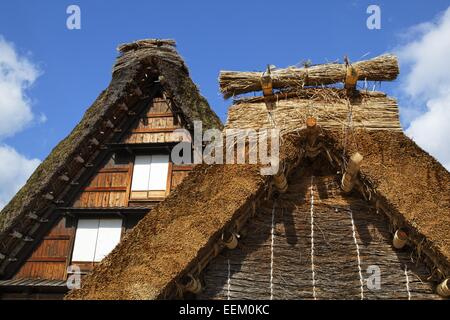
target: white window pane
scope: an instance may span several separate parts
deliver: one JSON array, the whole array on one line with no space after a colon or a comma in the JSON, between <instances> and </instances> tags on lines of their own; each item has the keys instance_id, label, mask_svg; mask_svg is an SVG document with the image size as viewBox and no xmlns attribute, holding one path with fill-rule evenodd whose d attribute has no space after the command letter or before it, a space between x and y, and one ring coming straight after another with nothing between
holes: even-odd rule
<instances>
[{"instance_id":1,"label":"white window pane","mask_svg":"<svg viewBox=\"0 0 450 320\"><path fill-rule=\"evenodd\" d=\"M100 219L99 227L98 232L97 243L94 260L96 262L100 261L111 252L120 241L121 236L122 220L120 219Z\"/></svg>"},{"instance_id":2,"label":"white window pane","mask_svg":"<svg viewBox=\"0 0 450 320\"><path fill-rule=\"evenodd\" d=\"M94 261L96 243L99 223L99 219L79 219L77 228L76 233L72 261L85 262L90 262Z\"/></svg>"},{"instance_id":3,"label":"white window pane","mask_svg":"<svg viewBox=\"0 0 450 320\"><path fill-rule=\"evenodd\" d=\"M169 155L153 155L151 164L150 173L149 185L148 190L166 190L168 172L169 160Z\"/></svg>"},{"instance_id":4,"label":"white window pane","mask_svg":"<svg viewBox=\"0 0 450 320\"><path fill-rule=\"evenodd\" d=\"M131 190L134 191L144 190L148 190L148 183L150 175L150 167L152 156L148 155L136 155L135 160L133 174Z\"/></svg>"}]
</instances>

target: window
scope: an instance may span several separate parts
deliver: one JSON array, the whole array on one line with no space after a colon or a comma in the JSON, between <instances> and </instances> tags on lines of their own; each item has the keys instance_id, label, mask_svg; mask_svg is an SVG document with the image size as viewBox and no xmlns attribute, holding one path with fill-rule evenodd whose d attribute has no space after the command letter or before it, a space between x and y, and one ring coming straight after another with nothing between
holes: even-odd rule
<instances>
[{"instance_id":1,"label":"window","mask_svg":"<svg viewBox=\"0 0 450 320\"><path fill-rule=\"evenodd\" d=\"M137 155L135 158L131 191L131 199L144 199L152 197L165 196L166 194L167 181L169 168L169 155Z\"/></svg>"},{"instance_id":2,"label":"window","mask_svg":"<svg viewBox=\"0 0 450 320\"><path fill-rule=\"evenodd\" d=\"M111 252L120 241L121 236L122 220L120 219L79 219L76 233L72 261L81 262L98 262Z\"/></svg>"}]
</instances>

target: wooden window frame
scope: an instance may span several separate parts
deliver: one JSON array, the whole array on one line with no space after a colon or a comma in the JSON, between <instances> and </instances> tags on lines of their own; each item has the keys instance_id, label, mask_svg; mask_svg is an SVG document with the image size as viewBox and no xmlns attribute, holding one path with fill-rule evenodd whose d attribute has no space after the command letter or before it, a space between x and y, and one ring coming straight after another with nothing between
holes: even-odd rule
<instances>
[{"instance_id":1,"label":"wooden window frame","mask_svg":"<svg viewBox=\"0 0 450 320\"><path fill-rule=\"evenodd\" d=\"M96 215L81 215L77 217L76 225L73 233L73 237L70 250L70 255L68 261L71 261L67 267L71 265L76 265L81 266L88 267L89 271L97 264L102 261L95 261L95 255L93 261L81 261L73 260L73 253L74 253L76 237L79 224L79 221L82 219L100 220L111 219L121 219L121 227L119 243L122 240L125 233L126 220L126 216L120 217L116 215ZM96 243L95 245L97 245L97 241Z\"/></svg>"},{"instance_id":2,"label":"wooden window frame","mask_svg":"<svg viewBox=\"0 0 450 320\"><path fill-rule=\"evenodd\" d=\"M129 193L128 202L140 202L155 201L159 201L163 199L169 195L171 190L171 179L173 167L173 162L172 164L170 153L152 152L148 153L141 152L134 154L134 158L130 165L132 167L130 171L131 173L129 179ZM168 167L166 181L166 186L165 190L132 190L132 183L134 172L136 156L140 156L141 155L146 155L150 156L159 155L168 155ZM138 194L142 194L144 196L135 196Z\"/></svg>"}]
</instances>

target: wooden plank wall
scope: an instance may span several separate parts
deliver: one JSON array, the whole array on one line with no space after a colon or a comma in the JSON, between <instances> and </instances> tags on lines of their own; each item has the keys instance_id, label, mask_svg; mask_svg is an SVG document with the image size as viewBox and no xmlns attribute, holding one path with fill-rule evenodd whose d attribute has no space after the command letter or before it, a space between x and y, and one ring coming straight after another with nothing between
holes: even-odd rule
<instances>
[{"instance_id":1,"label":"wooden plank wall","mask_svg":"<svg viewBox=\"0 0 450 320\"><path fill-rule=\"evenodd\" d=\"M128 206L129 188L131 183L132 169L133 169L132 156L125 153L123 156L116 153L109 160L97 173L90 181L90 183L86 186L78 197L73 206L83 208L120 207L124 207ZM124 159L117 160L120 156Z\"/></svg>"},{"instance_id":2,"label":"wooden plank wall","mask_svg":"<svg viewBox=\"0 0 450 320\"><path fill-rule=\"evenodd\" d=\"M131 155L128 159L123 160L118 163L113 157L99 171L92 179L74 203L75 207L89 208L116 207L126 207L132 205L129 200L130 196L130 188L133 169L133 163L134 159ZM172 112L167 101L162 98L156 98L149 106L145 115L138 120L129 134L126 134L122 143L138 144L143 143L158 143L171 142L175 141L172 136L172 131L181 127L179 121ZM163 199L186 177L193 166L170 166L167 192L154 199L159 201Z\"/></svg>"},{"instance_id":3,"label":"wooden plank wall","mask_svg":"<svg viewBox=\"0 0 450 320\"><path fill-rule=\"evenodd\" d=\"M72 225L66 225L66 218L62 217L59 221L43 239L34 252L22 266L14 277L15 279L24 278L38 278L54 280L62 280L66 278L67 263L70 258L74 229Z\"/></svg>"},{"instance_id":4,"label":"wooden plank wall","mask_svg":"<svg viewBox=\"0 0 450 320\"><path fill-rule=\"evenodd\" d=\"M407 248L399 251L392 248L390 231L386 219L364 200L355 195L344 195L340 189L339 180L334 176L311 176L302 165L290 179L288 191L275 202L269 200L258 209L258 215L251 220L236 249L232 250L225 250L209 264L204 273L204 290L197 298L202 299L374 299L440 299L433 291L433 284L426 282L429 272L423 263L412 260L411 252ZM369 287L367 280L372 274L369 268L377 268L380 272L380 288Z\"/></svg>"},{"instance_id":5,"label":"wooden plank wall","mask_svg":"<svg viewBox=\"0 0 450 320\"><path fill-rule=\"evenodd\" d=\"M181 128L180 119L177 118L171 110L167 101L162 98L155 98L151 104L150 104L145 116L140 119L133 128L124 138L122 142L125 143L158 143L178 141L177 139L174 139L172 132L177 129Z\"/></svg>"},{"instance_id":6,"label":"wooden plank wall","mask_svg":"<svg viewBox=\"0 0 450 320\"><path fill-rule=\"evenodd\" d=\"M144 205L150 208L165 197L153 199L153 202L139 201L129 201L133 168L134 156L125 151L119 151L111 155L80 193L74 202L72 207L83 208L102 208L140 206ZM66 219L62 218L36 248L30 257L22 266L14 278L36 278L64 280L67 276L66 271L70 261L75 232L75 226L66 226ZM162 98L156 98L149 106L145 116L137 120L135 125L128 135L127 133L122 143L138 144L143 143L160 143L176 141L171 137L174 129L181 128L180 121L172 112L167 101ZM166 195L178 185L189 173L193 169L192 165L171 165L169 167L169 176ZM142 217L132 216L125 218L125 232L133 227ZM80 264L83 270L92 270L93 264Z\"/></svg>"}]
</instances>

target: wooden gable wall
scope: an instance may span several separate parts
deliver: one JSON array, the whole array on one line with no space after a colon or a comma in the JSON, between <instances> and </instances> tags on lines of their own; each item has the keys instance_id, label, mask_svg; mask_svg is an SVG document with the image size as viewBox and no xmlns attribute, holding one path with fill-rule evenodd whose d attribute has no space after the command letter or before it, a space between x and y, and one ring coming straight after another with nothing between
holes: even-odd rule
<instances>
[{"instance_id":1,"label":"wooden gable wall","mask_svg":"<svg viewBox=\"0 0 450 320\"><path fill-rule=\"evenodd\" d=\"M83 188L72 205L73 208L113 208L139 206L152 206L158 201L133 203L130 199L130 194L134 157L131 153L123 150L112 150L109 158L99 166L97 171ZM71 258L76 229L76 220L62 216L42 240L38 242L32 254L22 265L15 275L14 279L29 278L36 278L62 280L67 279L67 268L71 263ZM168 101L161 97L153 99L144 115L137 119L130 132L125 134L123 139L117 143L134 144L168 143L177 141L172 134L175 129L182 128L181 118L172 111ZM170 164L168 176L168 187L166 195L178 185L189 173L193 166L189 165L174 165ZM129 217L125 217L123 229L125 233L133 227L140 219L138 214ZM90 270L93 266L82 265L82 270Z\"/></svg>"},{"instance_id":2,"label":"wooden gable wall","mask_svg":"<svg viewBox=\"0 0 450 320\"><path fill-rule=\"evenodd\" d=\"M67 225L65 217L62 217L47 235L43 239L36 248L33 253L17 272L14 278L42 278L54 280L60 280L65 279L66 275L67 266L70 256L74 231L73 226Z\"/></svg>"},{"instance_id":3,"label":"wooden gable wall","mask_svg":"<svg viewBox=\"0 0 450 320\"><path fill-rule=\"evenodd\" d=\"M134 157L126 152L117 152L112 154L109 160L104 164L100 168L80 194L74 204L75 207L87 208L116 207L126 207L130 205L130 188L133 171L133 165ZM166 99L162 98L155 98L149 106L144 116L139 119L127 135L126 133L121 143L132 144L167 143L178 141L173 135L174 130L182 128L180 119L173 113ZM161 200L183 180L192 168L190 165L176 166L169 166L169 172L167 192L159 200Z\"/></svg>"},{"instance_id":4,"label":"wooden gable wall","mask_svg":"<svg viewBox=\"0 0 450 320\"><path fill-rule=\"evenodd\" d=\"M139 120L131 131L124 138L122 142L125 143L160 143L177 141L173 136L173 131L182 127L180 123L181 119L173 113L167 100L163 98L154 98L152 105L150 105L145 115Z\"/></svg>"}]
</instances>

